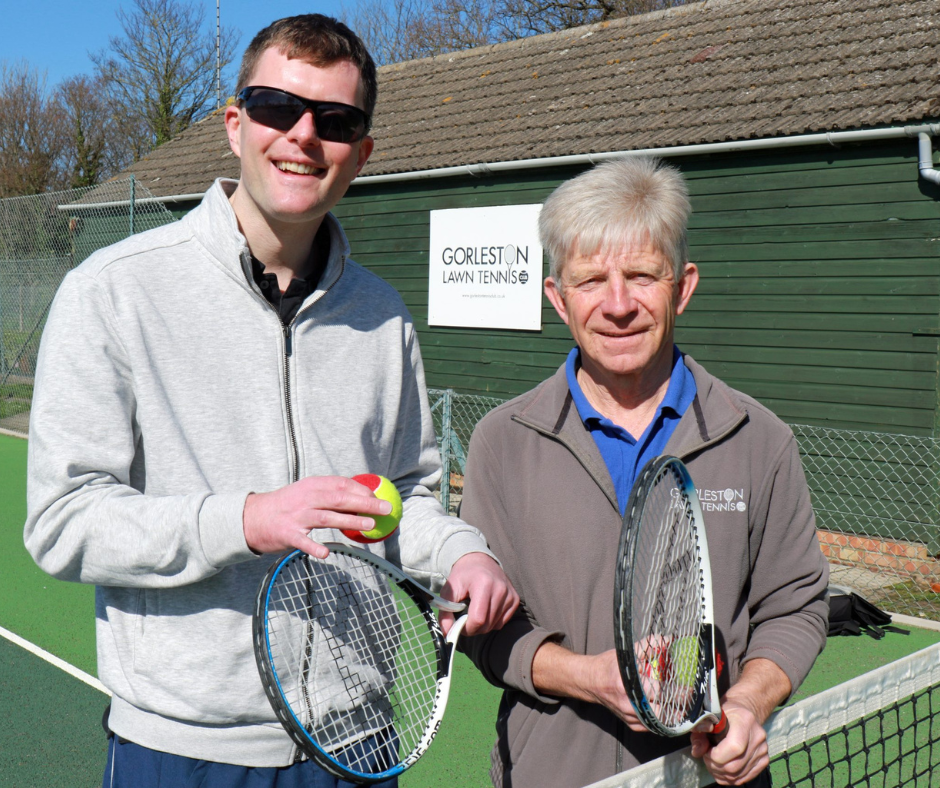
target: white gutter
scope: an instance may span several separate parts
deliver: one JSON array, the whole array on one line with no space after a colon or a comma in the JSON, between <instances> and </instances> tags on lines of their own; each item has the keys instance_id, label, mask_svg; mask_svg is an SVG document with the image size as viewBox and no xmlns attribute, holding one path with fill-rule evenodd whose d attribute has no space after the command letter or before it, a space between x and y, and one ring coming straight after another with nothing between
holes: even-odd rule
<instances>
[{"instance_id":1,"label":"white gutter","mask_svg":"<svg viewBox=\"0 0 940 788\"><path fill-rule=\"evenodd\" d=\"M925 131L918 134L919 142L919 169L921 177L935 184L940 184L940 172L933 166L933 156L931 139L931 135Z\"/></svg>"},{"instance_id":2,"label":"white gutter","mask_svg":"<svg viewBox=\"0 0 940 788\"><path fill-rule=\"evenodd\" d=\"M139 205L193 201L201 201L205 193L196 193L194 194L173 195L161 197L150 197L133 200L135 205ZM95 203L79 203L60 205L56 207L59 211L86 210L120 207L129 207L131 200L122 200L120 201L114 201Z\"/></svg>"},{"instance_id":3,"label":"white gutter","mask_svg":"<svg viewBox=\"0 0 940 788\"><path fill-rule=\"evenodd\" d=\"M924 136L940 136L940 124L926 124L922 125L865 130L821 133L772 138L610 152L550 157L515 161L484 163L411 172L357 177L352 184L359 185L450 177L465 175L476 176L524 169L594 164L608 160L640 155L649 155L667 158L686 156L819 145L837 146L844 143L884 140Z\"/></svg>"},{"instance_id":4,"label":"white gutter","mask_svg":"<svg viewBox=\"0 0 940 788\"><path fill-rule=\"evenodd\" d=\"M352 186L394 182L412 181L470 175L476 177L497 173L537 168L588 165L608 160L643 155L670 158L674 157L821 145L837 146L847 143L919 137L920 158L919 167L922 177L935 183L940 183L940 171L933 168L930 137L940 135L940 123L876 129L820 133L803 135L633 150L539 158L513 161L482 163L417 171L358 177L352 182ZM203 193L141 198L135 204L201 201ZM129 206L130 200L108 202L57 206L62 211Z\"/></svg>"}]
</instances>

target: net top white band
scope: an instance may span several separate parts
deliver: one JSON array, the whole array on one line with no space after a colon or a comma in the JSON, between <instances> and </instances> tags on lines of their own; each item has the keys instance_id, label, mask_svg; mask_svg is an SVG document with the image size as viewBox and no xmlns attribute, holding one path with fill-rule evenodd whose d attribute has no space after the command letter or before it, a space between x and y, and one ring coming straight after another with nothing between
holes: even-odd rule
<instances>
[{"instance_id":1,"label":"net top white band","mask_svg":"<svg viewBox=\"0 0 940 788\"><path fill-rule=\"evenodd\" d=\"M778 711L765 724L771 758L801 743L848 724L940 682L940 644L936 644ZM691 758L689 747L631 770L592 784L585 788L700 788L715 782L700 760Z\"/></svg>"}]
</instances>

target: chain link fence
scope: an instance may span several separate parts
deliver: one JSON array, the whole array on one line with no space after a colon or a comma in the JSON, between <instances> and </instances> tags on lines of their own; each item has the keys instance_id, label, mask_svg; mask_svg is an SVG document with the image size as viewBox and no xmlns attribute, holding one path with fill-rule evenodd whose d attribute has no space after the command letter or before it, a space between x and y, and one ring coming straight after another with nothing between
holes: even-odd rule
<instances>
[{"instance_id":1,"label":"chain link fence","mask_svg":"<svg viewBox=\"0 0 940 788\"><path fill-rule=\"evenodd\" d=\"M39 340L52 299L65 274L93 252L135 233L174 221L173 215L144 188L131 179L86 188L0 200L0 428L22 433L28 432L28 420Z\"/></svg>"},{"instance_id":2,"label":"chain link fence","mask_svg":"<svg viewBox=\"0 0 940 788\"><path fill-rule=\"evenodd\" d=\"M458 510L463 490L463 479L466 460L466 453L473 430L486 413L502 403L503 399L456 393L449 389L429 389L429 398L443 464L443 480L441 486L441 502L445 509L455 514Z\"/></svg>"},{"instance_id":3,"label":"chain link fence","mask_svg":"<svg viewBox=\"0 0 940 788\"><path fill-rule=\"evenodd\" d=\"M797 438L817 520L818 537L823 552L830 564L832 584L851 588L874 603L894 612L940 621L940 491L940 440L904 435L833 429L791 424Z\"/></svg>"},{"instance_id":4,"label":"chain link fence","mask_svg":"<svg viewBox=\"0 0 940 788\"><path fill-rule=\"evenodd\" d=\"M831 583L855 590L870 601L893 612L940 621L940 486L940 440L903 435L830 429L803 425L791 425L797 439L817 519L819 543L831 566ZM474 426L489 410L504 402L500 399L457 394L452 391L436 389L429 392L447 484L442 484L441 503L452 513L456 513L462 496L466 451Z\"/></svg>"}]
</instances>

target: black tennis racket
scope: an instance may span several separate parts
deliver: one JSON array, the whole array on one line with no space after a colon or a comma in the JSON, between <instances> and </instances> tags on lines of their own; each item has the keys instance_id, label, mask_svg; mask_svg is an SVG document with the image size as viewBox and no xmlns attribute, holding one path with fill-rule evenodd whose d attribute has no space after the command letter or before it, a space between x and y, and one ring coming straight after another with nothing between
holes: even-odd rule
<instances>
[{"instance_id":1,"label":"black tennis racket","mask_svg":"<svg viewBox=\"0 0 940 788\"><path fill-rule=\"evenodd\" d=\"M259 590L254 617L254 650L264 688L278 718L302 752L332 774L346 780L368 783L389 779L412 765L427 749L438 730L448 697L454 646L467 617L459 617L445 639L434 609L463 612L465 605L442 600L404 574L400 569L363 549L330 542L330 556L318 560L298 550L279 559L268 572Z\"/></svg>"},{"instance_id":2,"label":"black tennis racket","mask_svg":"<svg viewBox=\"0 0 940 788\"><path fill-rule=\"evenodd\" d=\"M713 734L717 739L726 733L727 720L720 708L718 682L721 663L716 657L710 566L703 518L695 487L684 464L675 457L665 456L648 461L636 481L624 514L615 575L614 624L617 656L624 687L642 722L652 732L666 736L680 736L707 719L715 723Z\"/></svg>"}]
</instances>

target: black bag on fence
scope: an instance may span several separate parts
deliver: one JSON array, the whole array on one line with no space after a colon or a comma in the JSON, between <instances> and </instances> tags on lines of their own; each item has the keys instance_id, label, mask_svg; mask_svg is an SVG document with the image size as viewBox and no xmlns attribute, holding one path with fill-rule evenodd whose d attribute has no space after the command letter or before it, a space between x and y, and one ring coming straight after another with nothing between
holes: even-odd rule
<instances>
[{"instance_id":1,"label":"black bag on fence","mask_svg":"<svg viewBox=\"0 0 940 788\"><path fill-rule=\"evenodd\" d=\"M883 611L856 593L836 587L829 587L829 620L828 635L859 635L863 632L875 639L882 639L887 631L908 635L910 631L891 625L891 615Z\"/></svg>"}]
</instances>

